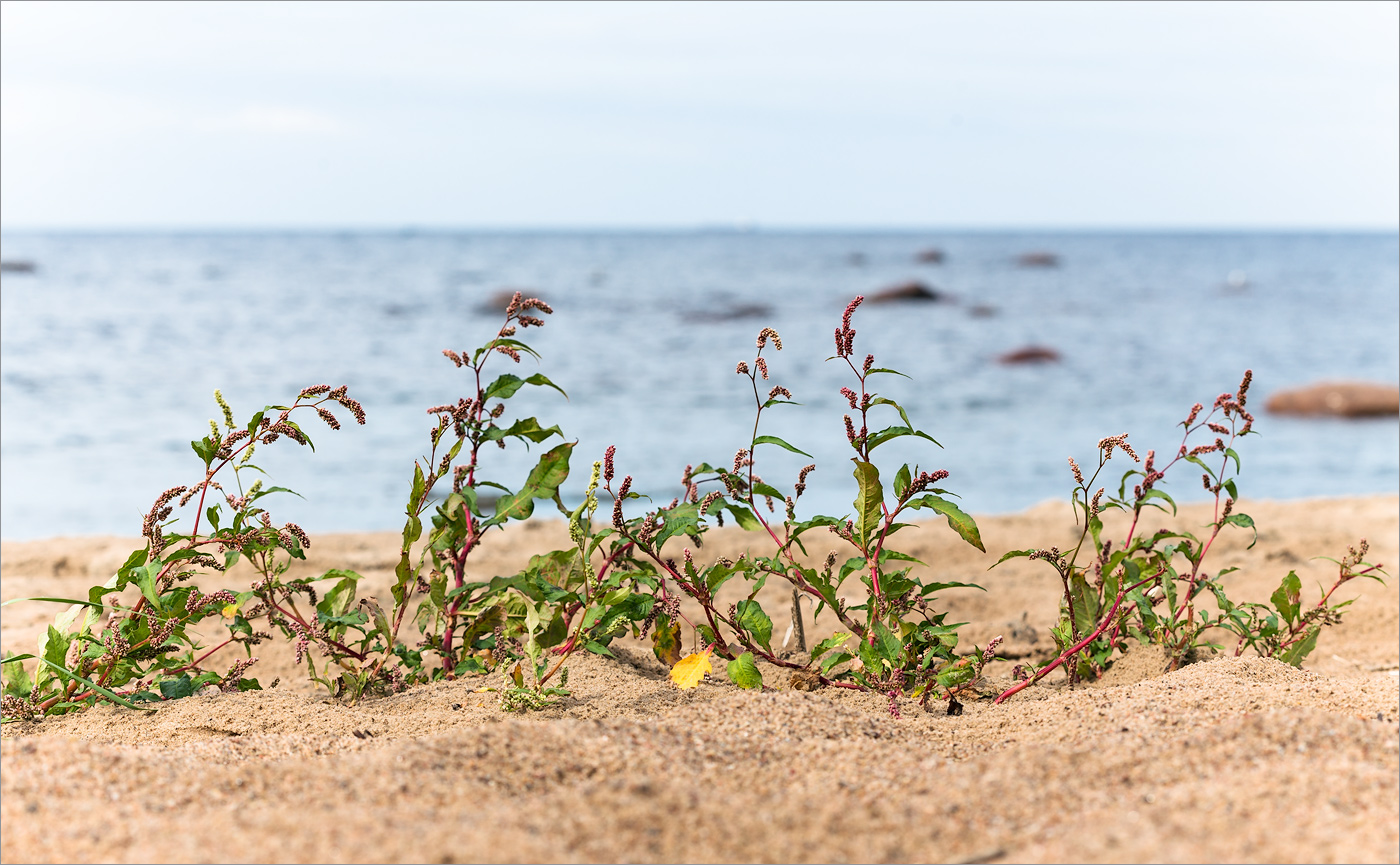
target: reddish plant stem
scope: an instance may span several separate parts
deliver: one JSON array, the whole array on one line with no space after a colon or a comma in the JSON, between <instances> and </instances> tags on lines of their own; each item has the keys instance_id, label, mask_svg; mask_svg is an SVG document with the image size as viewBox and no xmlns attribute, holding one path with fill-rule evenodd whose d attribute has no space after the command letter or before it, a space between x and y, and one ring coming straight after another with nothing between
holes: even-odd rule
<instances>
[{"instance_id":1,"label":"reddish plant stem","mask_svg":"<svg viewBox=\"0 0 1400 865\"><path fill-rule=\"evenodd\" d=\"M1032 677L1003 692L994 702L998 704L1037 681L1072 657L1102 634L1114 619L1118 609L1129 592L1157 578L1159 574L1141 580L1130 587L1120 590L1111 609L1093 633L1064 652L1050 664L1042 668Z\"/></svg>"}]
</instances>

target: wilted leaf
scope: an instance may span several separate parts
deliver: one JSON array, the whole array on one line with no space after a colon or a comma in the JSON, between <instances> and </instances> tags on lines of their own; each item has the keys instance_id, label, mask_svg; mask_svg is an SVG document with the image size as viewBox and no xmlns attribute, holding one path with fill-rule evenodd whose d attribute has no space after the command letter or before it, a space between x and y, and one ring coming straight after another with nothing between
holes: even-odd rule
<instances>
[{"instance_id":1,"label":"wilted leaf","mask_svg":"<svg viewBox=\"0 0 1400 865\"><path fill-rule=\"evenodd\" d=\"M681 659L681 647L680 643L681 631L680 625L659 618L651 635L654 653L659 660L668 666L675 666Z\"/></svg>"},{"instance_id":2,"label":"wilted leaf","mask_svg":"<svg viewBox=\"0 0 1400 865\"><path fill-rule=\"evenodd\" d=\"M706 674L710 673L713 669L710 659L711 649L687 656L672 667L670 674L671 681L681 690L696 688Z\"/></svg>"}]
</instances>

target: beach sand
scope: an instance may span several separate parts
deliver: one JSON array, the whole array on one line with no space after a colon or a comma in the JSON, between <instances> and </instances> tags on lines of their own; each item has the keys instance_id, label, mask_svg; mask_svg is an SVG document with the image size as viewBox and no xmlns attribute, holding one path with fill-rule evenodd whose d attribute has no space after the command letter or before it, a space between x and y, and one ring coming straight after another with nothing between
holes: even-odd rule
<instances>
[{"instance_id":1,"label":"beach sand","mask_svg":"<svg viewBox=\"0 0 1400 865\"><path fill-rule=\"evenodd\" d=\"M1058 672L1001 705L968 697L960 717L902 700L894 719L885 698L836 689L794 692L775 668L765 667L766 693L740 691L717 672L692 691L678 692L644 644L618 640L616 661L587 655L569 661L571 698L527 717L500 712L488 676L441 683L349 706L309 687L286 646L258 646L259 662L248 672L275 690L186 698L147 714L109 706L35 723L7 724L0 745L0 859L7 861L961 861L1397 861L1400 838L1400 595L1395 584L1357 580L1338 593L1356 599L1341 625L1327 629L1302 670L1229 651L1164 675L1160 656L1144 648L1129 653L1098 683L1071 689ZM901 533L899 548L929 563L935 579L979 582L987 591L949 590L939 600L964 627L964 647L1002 634L1005 660L988 668L993 685L1010 686L1012 664L1049 659L1060 584L1045 563L1017 560L986 570L1007 549L1072 544L1077 532L1067 503L1049 503L1016 515L978 518L988 554L967 547L939 521ZM1225 581L1234 599L1266 601L1284 573L1296 569L1311 600L1336 569L1313 556L1339 556L1365 536L1374 562L1397 564L1400 500L1392 496L1241 504L1260 528L1255 548L1246 529L1227 534L1212 552L1212 569L1238 565ZM135 545L130 538L74 538L2 544L0 599L79 595L105 580ZM350 567L366 575L365 591L385 598L396 554L397 533L314 536L307 571ZM541 521L499 532L481 552L477 574L511 573L531 555L568 544L563 523ZM3 608L0 647L28 652L57 607L25 602ZM757 536L722 529L707 536L702 558L767 548ZM771 585L761 596L780 640L787 621L783 589ZM1210 519L1206 506L1188 506L1169 524L1194 529ZM831 621L809 628L809 642L832 632Z\"/></svg>"}]
</instances>

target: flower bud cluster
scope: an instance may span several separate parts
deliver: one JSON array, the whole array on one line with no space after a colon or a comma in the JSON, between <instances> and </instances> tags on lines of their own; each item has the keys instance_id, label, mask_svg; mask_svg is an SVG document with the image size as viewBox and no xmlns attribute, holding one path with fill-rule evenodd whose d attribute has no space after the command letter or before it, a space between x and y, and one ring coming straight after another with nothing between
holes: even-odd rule
<instances>
[{"instance_id":1,"label":"flower bud cluster","mask_svg":"<svg viewBox=\"0 0 1400 865\"><path fill-rule=\"evenodd\" d=\"M856 333L851 327L851 318L855 310L864 300L864 296L857 296L848 305L843 314L841 327L835 331L835 343L838 357L850 357L853 351L853 343Z\"/></svg>"}]
</instances>

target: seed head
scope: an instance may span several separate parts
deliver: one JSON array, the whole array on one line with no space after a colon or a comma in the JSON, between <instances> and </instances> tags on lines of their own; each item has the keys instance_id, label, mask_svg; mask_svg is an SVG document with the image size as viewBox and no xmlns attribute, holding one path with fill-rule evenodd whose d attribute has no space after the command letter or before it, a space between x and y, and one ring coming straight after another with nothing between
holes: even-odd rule
<instances>
[{"instance_id":1,"label":"seed head","mask_svg":"<svg viewBox=\"0 0 1400 865\"><path fill-rule=\"evenodd\" d=\"M782 351L782 342L778 332L770 327L765 327L760 332L757 338L756 345L759 350L764 349L767 339L772 338L776 350Z\"/></svg>"},{"instance_id":2,"label":"seed head","mask_svg":"<svg viewBox=\"0 0 1400 865\"><path fill-rule=\"evenodd\" d=\"M224 398L220 390L216 389L214 393L215 398L222 411L226 426L230 429L234 428L234 422L231 408Z\"/></svg>"}]
</instances>

